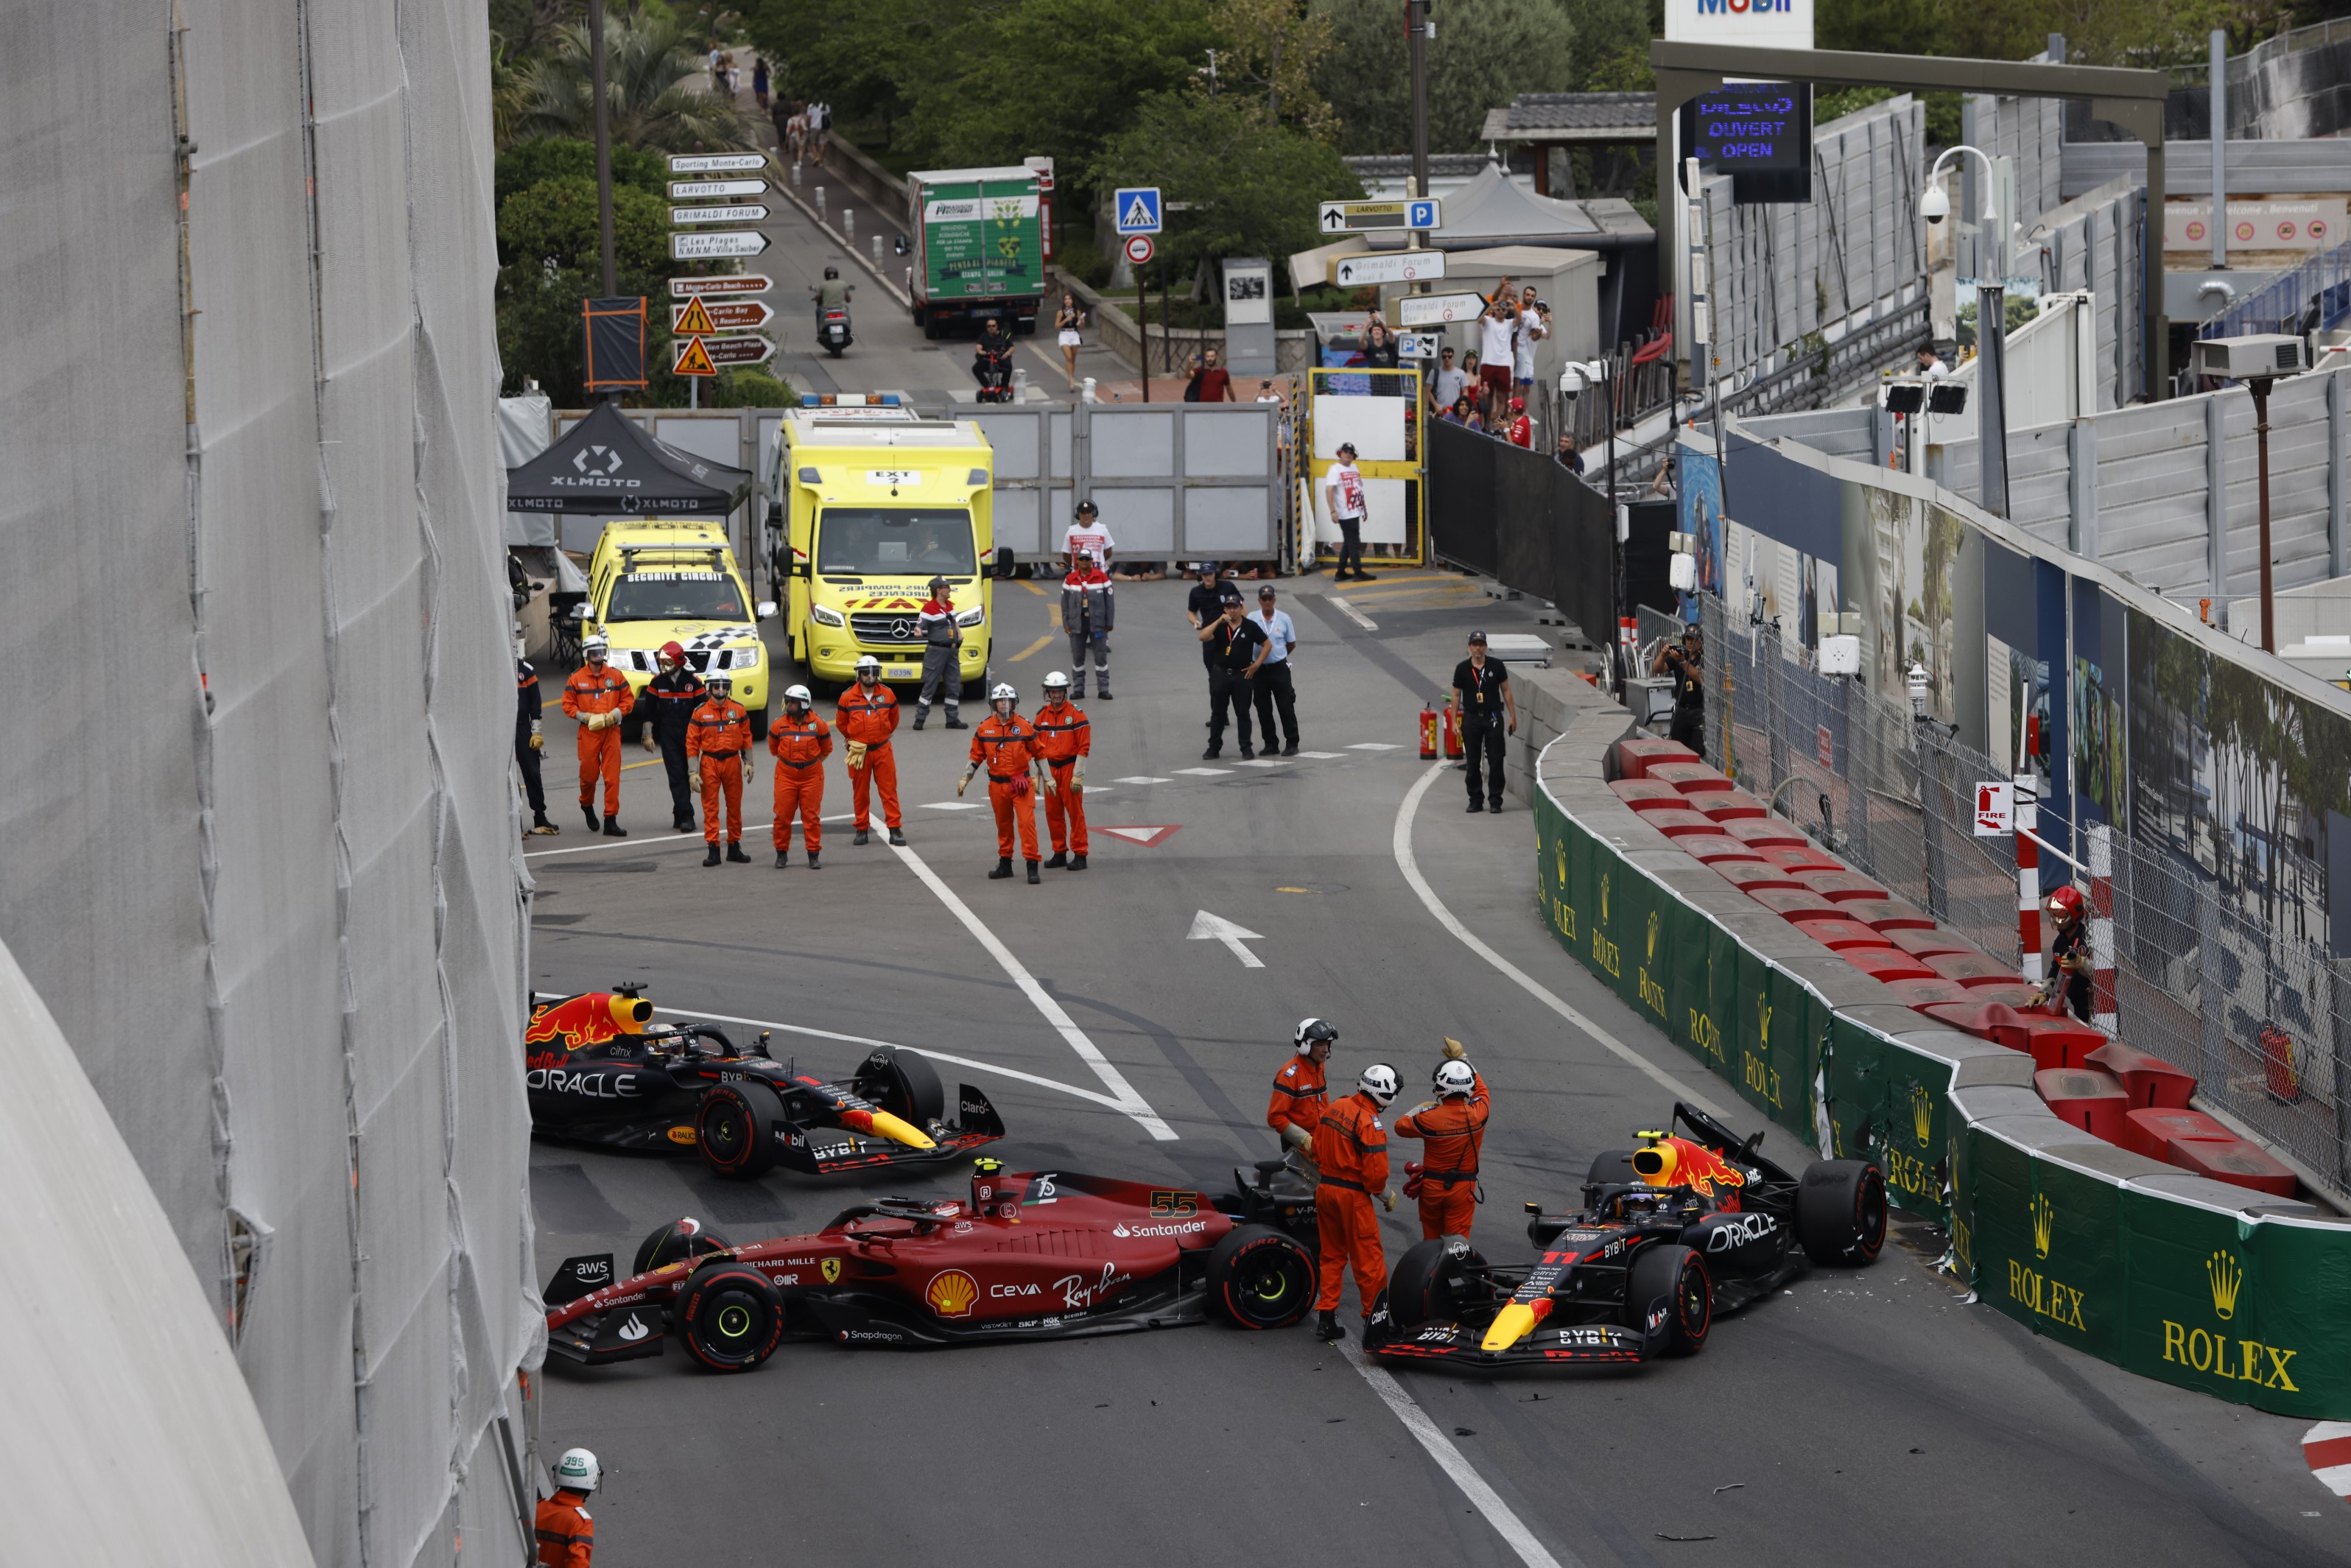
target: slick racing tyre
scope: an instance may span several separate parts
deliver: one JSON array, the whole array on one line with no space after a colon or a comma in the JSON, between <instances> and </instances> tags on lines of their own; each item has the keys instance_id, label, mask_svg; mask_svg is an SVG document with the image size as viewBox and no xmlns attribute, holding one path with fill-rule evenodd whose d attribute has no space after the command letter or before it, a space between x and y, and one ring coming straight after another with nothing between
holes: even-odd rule
<instances>
[{"instance_id":1,"label":"slick racing tyre","mask_svg":"<svg viewBox=\"0 0 2351 1568\"><path fill-rule=\"evenodd\" d=\"M688 1281L672 1310L673 1327L695 1360L715 1371L736 1372L756 1367L771 1354L782 1337L786 1314L781 1298L764 1274L747 1264L719 1260L704 1266Z\"/></svg>"},{"instance_id":2,"label":"slick racing tyre","mask_svg":"<svg viewBox=\"0 0 2351 1568\"><path fill-rule=\"evenodd\" d=\"M1796 1231L1804 1252L1814 1264L1866 1264L1875 1260L1883 1247L1887 1225L1885 1179L1878 1166L1865 1160L1844 1159L1815 1162L1803 1172L1795 1198Z\"/></svg>"},{"instance_id":3,"label":"slick racing tyre","mask_svg":"<svg viewBox=\"0 0 2351 1568\"><path fill-rule=\"evenodd\" d=\"M1305 1249L1289 1235L1268 1227L1249 1226L1237 1228L1219 1240L1208 1260L1207 1280L1211 1300L1221 1315L1238 1327L1255 1330L1285 1328L1302 1320L1311 1306L1316 1286L1315 1265Z\"/></svg>"},{"instance_id":4,"label":"slick racing tyre","mask_svg":"<svg viewBox=\"0 0 2351 1568\"><path fill-rule=\"evenodd\" d=\"M722 1236L689 1216L660 1227L647 1235L636 1251L631 1274L637 1276L676 1262L730 1249L731 1244Z\"/></svg>"},{"instance_id":5,"label":"slick racing tyre","mask_svg":"<svg viewBox=\"0 0 2351 1568\"><path fill-rule=\"evenodd\" d=\"M941 1124L946 1103L941 1082L927 1060L914 1052L883 1046L874 1051L861 1065L852 1082L859 1095L927 1133Z\"/></svg>"},{"instance_id":6,"label":"slick racing tyre","mask_svg":"<svg viewBox=\"0 0 2351 1568\"><path fill-rule=\"evenodd\" d=\"M774 1165L776 1130L784 1114L781 1102L773 1090L761 1082L718 1082L705 1091L696 1108L695 1124L697 1148L705 1163L716 1175L731 1179L751 1179L763 1174Z\"/></svg>"},{"instance_id":7,"label":"slick racing tyre","mask_svg":"<svg viewBox=\"0 0 2351 1568\"><path fill-rule=\"evenodd\" d=\"M1462 1301L1475 1294L1475 1284L1486 1269L1485 1260L1460 1238L1424 1239L1408 1249L1391 1272L1387 1296L1390 1319L1397 1333L1426 1322L1453 1321L1460 1317Z\"/></svg>"},{"instance_id":8,"label":"slick racing tyre","mask_svg":"<svg viewBox=\"0 0 2351 1568\"><path fill-rule=\"evenodd\" d=\"M1652 1305L1661 1306L1666 1314L1665 1354L1682 1356L1694 1354L1703 1347L1710 1328L1713 1307L1712 1284L1702 1260L1690 1249L1675 1244L1652 1242L1635 1254L1628 1271L1625 1320L1627 1326L1646 1333Z\"/></svg>"}]
</instances>

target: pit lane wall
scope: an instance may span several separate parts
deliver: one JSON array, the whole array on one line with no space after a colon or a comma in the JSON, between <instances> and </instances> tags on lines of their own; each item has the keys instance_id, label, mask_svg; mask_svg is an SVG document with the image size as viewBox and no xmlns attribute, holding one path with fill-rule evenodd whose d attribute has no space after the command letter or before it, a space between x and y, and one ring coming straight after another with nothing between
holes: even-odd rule
<instances>
[{"instance_id":1,"label":"pit lane wall","mask_svg":"<svg viewBox=\"0 0 2351 1568\"><path fill-rule=\"evenodd\" d=\"M2033 1092L2030 1057L1929 1022L1669 843L1606 788L1604 753L1631 726L1623 708L1590 706L1573 714L1536 761L1540 914L1561 946L1641 1015L1701 1060L1750 1105L1826 1155L1875 1157L1885 1170L1895 1204L1948 1226L1953 1267L1987 1302L2041 1333L2136 1373L2283 1415L2351 1418L2351 1221L2185 1173L2095 1139L2055 1117Z\"/></svg>"}]
</instances>

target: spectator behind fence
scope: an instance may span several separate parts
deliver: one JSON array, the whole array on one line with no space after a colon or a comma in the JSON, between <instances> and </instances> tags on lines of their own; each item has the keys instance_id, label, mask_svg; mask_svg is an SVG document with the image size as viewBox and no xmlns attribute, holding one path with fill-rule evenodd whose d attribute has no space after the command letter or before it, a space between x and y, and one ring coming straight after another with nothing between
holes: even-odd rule
<instances>
[{"instance_id":1,"label":"spectator behind fence","mask_svg":"<svg viewBox=\"0 0 2351 1568\"><path fill-rule=\"evenodd\" d=\"M1398 347L1390 334L1383 319L1374 315L1367 326L1362 352L1365 370L1392 371L1400 368ZM1371 393L1376 396L1403 396L1404 388L1397 377L1372 377Z\"/></svg>"},{"instance_id":2,"label":"spectator behind fence","mask_svg":"<svg viewBox=\"0 0 2351 1568\"><path fill-rule=\"evenodd\" d=\"M1461 396L1469 378L1464 371L1456 368L1455 361L1456 350L1449 345L1442 349L1437 367L1431 378L1432 405L1441 410L1450 409Z\"/></svg>"},{"instance_id":3,"label":"spectator behind fence","mask_svg":"<svg viewBox=\"0 0 2351 1568\"><path fill-rule=\"evenodd\" d=\"M1579 451L1573 432L1562 432L1559 436L1555 456L1558 463L1572 473L1582 475L1585 470L1584 461Z\"/></svg>"},{"instance_id":4,"label":"spectator behind fence","mask_svg":"<svg viewBox=\"0 0 2351 1568\"><path fill-rule=\"evenodd\" d=\"M1441 416L1445 420L1475 431L1483 432L1483 422L1469 393L1465 390Z\"/></svg>"},{"instance_id":5,"label":"spectator behind fence","mask_svg":"<svg viewBox=\"0 0 2351 1568\"><path fill-rule=\"evenodd\" d=\"M1479 367L1481 411L1490 424L1499 418L1510 393L1513 356L1513 334L1510 300L1499 290L1479 321L1480 344Z\"/></svg>"}]
</instances>

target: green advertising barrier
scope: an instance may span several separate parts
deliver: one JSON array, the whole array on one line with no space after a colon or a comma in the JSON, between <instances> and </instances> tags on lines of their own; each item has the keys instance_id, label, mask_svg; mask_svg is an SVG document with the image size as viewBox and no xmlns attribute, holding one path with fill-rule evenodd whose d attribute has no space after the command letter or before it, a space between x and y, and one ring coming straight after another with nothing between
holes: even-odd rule
<instances>
[{"instance_id":1,"label":"green advertising barrier","mask_svg":"<svg viewBox=\"0 0 2351 1568\"><path fill-rule=\"evenodd\" d=\"M1541 914L1557 941L1638 1013L1704 1062L1762 1115L1826 1155L1876 1158L1898 1207L1947 1226L1953 1266L1986 1302L2041 1333L2142 1375L2288 1416L2351 1419L2351 1223L2260 1210L2276 1200L2201 1180L2087 1138L2050 1113L2028 1088L1980 1086L2011 1081L1978 1069L1988 1057L1947 1060L1838 1009L1782 962L1740 939L1742 930L1784 943L1773 922L1743 927L1740 902L1684 874L1683 856L1604 802L1613 832L1596 830L1553 792L1547 765L1562 745L1587 751L1595 780L1605 743L1571 733L1545 750L1534 801ZM1855 1009L1886 1022L1896 1009Z\"/></svg>"}]
</instances>

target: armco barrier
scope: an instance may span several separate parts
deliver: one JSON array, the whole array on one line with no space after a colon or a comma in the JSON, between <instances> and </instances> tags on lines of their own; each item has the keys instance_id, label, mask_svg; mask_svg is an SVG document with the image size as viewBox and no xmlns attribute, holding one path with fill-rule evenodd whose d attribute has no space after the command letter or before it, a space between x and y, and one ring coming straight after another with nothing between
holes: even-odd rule
<instances>
[{"instance_id":1,"label":"armco barrier","mask_svg":"<svg viewBox=\"0 0 2351 1568\"><path fill-rule=\"evenodd\" d=\"M2030 1058L1928 1021L1676 848L1606 789L1603 757L1629 724L1622 708L1592 706L1573 714L1538 759L1535 800L1541 914L1560 944L1642 1015L1702 1060L1755 1109L1826 1155L1868 1155L1883 1166L1896 1205L1949 1227L1953 1264L1986 1302L2046 1335L2141 1375L2290 1416L2351 1418L2351 1221L2194 1176L2097 1140L2056 1118L2032 1091Z\"/></svg>"}]
</instances>

